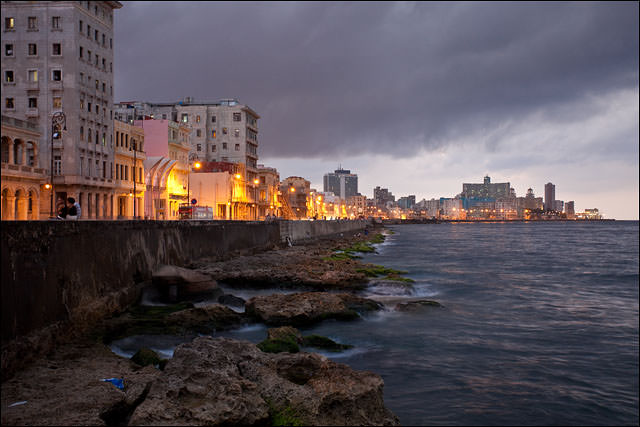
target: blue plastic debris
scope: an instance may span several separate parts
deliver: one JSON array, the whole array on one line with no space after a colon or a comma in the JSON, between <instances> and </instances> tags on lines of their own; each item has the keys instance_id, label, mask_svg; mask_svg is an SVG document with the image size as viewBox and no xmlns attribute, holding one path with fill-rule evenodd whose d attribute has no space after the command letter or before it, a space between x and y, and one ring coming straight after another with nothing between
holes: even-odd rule
<instances>
[{"instance_id":1,"label":"blue plastic debris","mask_svg":"<svg viewBox=\"0 0 640 427\"><path fill-rule=\"evenodd\" d=\"M114 386L121 390L124 390L124 378L119 378L121 379L115 378L111 378L107 379L102 379L101 381L107 382L111 382Z\"/></svg>"},{"instance_id":2,"label":"blue plastic debris","mask_svg":"<svg viewBox=\"0 0 640 427\"><path fill-rule=\"evenodd\" d=\"M28 402L26 401L20 401L16 402L8 406L8 407L12 407L26 404Z\"/></svg>"}]
</instances>

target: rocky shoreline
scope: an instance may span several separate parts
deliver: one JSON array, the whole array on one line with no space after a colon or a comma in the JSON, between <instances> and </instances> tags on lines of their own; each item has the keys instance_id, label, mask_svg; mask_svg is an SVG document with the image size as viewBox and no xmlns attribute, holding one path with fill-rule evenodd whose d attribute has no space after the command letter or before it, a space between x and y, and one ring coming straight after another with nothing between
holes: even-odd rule
<instances>
[{"instance_id":1,"label":"rocky shoreline","mask_svg":"<svg viewBox=\"0 0 640 427\"><path fill-rule=\"evenodd\" d=\"M43 357L2 384L2 425L158 425L249 424L272 425L397 425L399 420L383 405L382 378L372 372L360 372L316 354L298 351L298 344L327 345L339 351L349 345L328 342L324 337L283 336L278 330L271 330L264 346L236 340L197 336L253 323L290 327L307 325L327 319L352 320L367 312L381 309L383 304L354 294L366 287L372 277L383 276L385 281L402 286L410 286L399 272L361 263L357 258L357 252L373 250L368 241L380 242L381 237L371 233L317 241L218 262L199 260L191 265L188 273L176 268L165 268L153 278L168 298L183 297L189 290L216 296L221 303L194 306L190 303L151 307L137 306L120 315L105 319L90 332ZM133 361L114 354L107 345L113 339L145 333L183 335L195 339L178 346L170 360L147 365L138 358ZM232 295L223 295L216 282L242 289L286 289L295 293L256 296L246 301ZM124 378L124 390L100 379ZM231 308L245 305L244 312ZM293 344L283 348L271 344Z\"/></svg>"}]
</instances>

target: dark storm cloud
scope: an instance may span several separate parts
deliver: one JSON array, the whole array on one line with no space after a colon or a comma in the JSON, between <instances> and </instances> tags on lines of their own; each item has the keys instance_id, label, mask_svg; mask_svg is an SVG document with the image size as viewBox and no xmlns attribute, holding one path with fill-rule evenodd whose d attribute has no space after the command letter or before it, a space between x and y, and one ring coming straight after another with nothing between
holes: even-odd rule
<instances>
[{"instance_id":1,"label":"dark storm cloud","mask_svg":"<svg viewBox=\"0 0 640 427\"><path fill-rule=\"evenodd\" d=\"M116 100L174 101L190 95L203 102L235 97L260 113L261 156L331 156L365 153L389 153L408 157L421 147L429 149L447 144L454 139L497 128L503 123L521 120L536 111L551 111L557 106L577 105L568 115L576 118L594 113L579 106L585 97L600 96L621 89L638 89L638 3L343 3L216 3L126 2L116 17Z\"/></svg>"}]
</instances>

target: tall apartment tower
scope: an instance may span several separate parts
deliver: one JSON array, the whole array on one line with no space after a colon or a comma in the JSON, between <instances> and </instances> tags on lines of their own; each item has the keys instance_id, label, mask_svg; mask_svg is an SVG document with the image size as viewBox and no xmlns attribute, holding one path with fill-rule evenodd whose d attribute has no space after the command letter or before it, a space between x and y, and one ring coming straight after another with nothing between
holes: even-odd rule
<instances>
[{"instance_id":1,"label":"tall apartment tower","mask_svg":"<svg viewBox=\"0 0 640 427\"><path fill-rule=\"evenodd\" d=\"M125 121L136 120L141 120L143 115L158 119L165 119L191 126L190 141L191 146L190 157L205 161L241 163L246 166L246 181L252 184L257 177L258 171L257 165L258 157L258 120L260 116L247 105L240 104L238 100L232 99L227 99L216 102L197 102L188 97L179 102L163 103L133 102L122 102L114 105L114 111L118 118Z\"/></svg>"},{"instance_id":2,"label":"tall apartment tower","mask_svg":"<svg viewBox=\"0 0 640 427\"><path fill-rule=\"evenodd\" d=\"M53 184L56 197L74 197L82 204L82 218L111 218L113 214L113 198L114 190L113 173L114 157L112 105L113 101L113 48L114 10L123 7L119 1L2 1L2 114L35 123L42 131L40 150L41 165L53 171ZM53 114L63 112L66 118L66 130L62 131L60 138L53 139Z\"/></svg>"},{"instance_id":3,"label":"tall apartment tower","mask_svg":"<svg viewBox=\"0 0 640 427\"><path fill-rule=\"evenodd\" d=\"M345 170L340 168L332 173L324 174L323 185L324 192L332 192L336 195L345 200L350 197L358 195L358 178L357 174L352 174L350 170Z\"/></svg>"},{"instance_id":4,"label":"tall apartment tower","mask_svg":"<svg viewBox=\"0 0 640 427\"><path fill-rule=\"evenodd\" d=\"M545 194L544 205L545 211L550 211L555 209L555 185L549 182L550 183L545 184Z\"/></svg>"}]
</instances>

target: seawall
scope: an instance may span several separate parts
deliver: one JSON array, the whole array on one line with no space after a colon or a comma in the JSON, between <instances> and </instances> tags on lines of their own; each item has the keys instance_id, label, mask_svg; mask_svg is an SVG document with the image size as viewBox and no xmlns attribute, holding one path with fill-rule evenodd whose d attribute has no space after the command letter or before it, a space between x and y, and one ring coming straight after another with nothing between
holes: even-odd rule
<instances>
[{"instance_id":1,"label":"seawall","mask_svg":"<svg viewBox=\"0 0 640 427\"><path fill-rule=\"evenodd\" d=\"M185 266L194 260L203 258L220 259L238 254L270 249L289 239L294 242L363 229L367 221L284 221L270 222L201 221L2 221L2 271L1 275L2 307L2 344L52 325L61 324L82 329L105 316L122 310L136 301L140 294L140 283L150 279L152 271L160 264Z\"/></svg>"}]
</instances>

